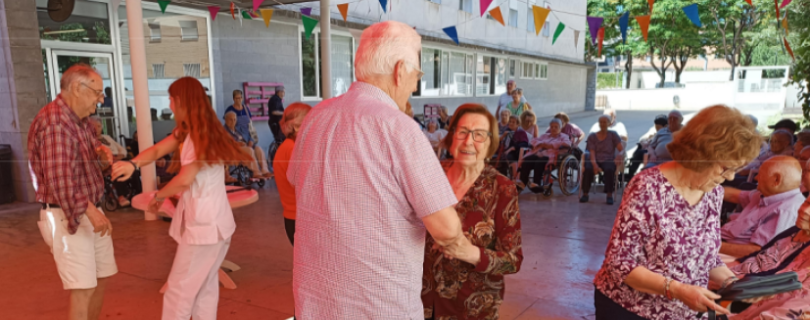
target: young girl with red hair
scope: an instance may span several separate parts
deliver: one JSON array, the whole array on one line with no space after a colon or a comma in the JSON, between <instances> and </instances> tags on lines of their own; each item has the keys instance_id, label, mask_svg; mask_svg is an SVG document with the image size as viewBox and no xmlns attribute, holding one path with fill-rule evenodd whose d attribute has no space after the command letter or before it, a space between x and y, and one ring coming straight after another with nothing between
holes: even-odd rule
<instances>
[{"instance_id":1,"label":"young girl with red hair","mask_svg":"<svg viewBox=\"0 0 810 320\"><path fill-rule=\"evenodd\" d=\"M157 212L167 197L181 194L169 231L170 236L179 243L168 281L168 288L164 295L163 320L174 319L187 319L203 320L216 318L218 299L218 270L227 252L235 226L224 183L225 165L252 161L249 155L241 151L219 121L199 81L191 77L183 77L174 82L169 88L170 106L175 115L176 128L172 134L130 161L116 163L113 170L113 176L125 181L137 169L175 151L174 160L169 170L180 171L166 186L156 193L149 205L149 211Z\"/></svg>"}]
</instances>

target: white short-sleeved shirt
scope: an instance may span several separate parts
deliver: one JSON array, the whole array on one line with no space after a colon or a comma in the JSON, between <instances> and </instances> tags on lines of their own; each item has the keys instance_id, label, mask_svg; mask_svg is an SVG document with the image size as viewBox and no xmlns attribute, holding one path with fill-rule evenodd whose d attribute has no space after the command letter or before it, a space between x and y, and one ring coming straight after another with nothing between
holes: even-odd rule
<instances>
[{"instance_id":1,"label":"white short-sleeved shirt","mask_svg":"<svg viewBox=\"0 0 810 320\"><path fill-rule=\"evenodd\" d=\"M287 176L295 188L297 208L293 276L296 316L302 319L424 319L421 295L426 231L421 219L431 214L456 204L457 200L436 156L416 122L399 110L393 100L377 87L356 81L347 93L320 103L312 109L304 120L297 138Z\"/></svg>"},{"instance_id":2,"label":"white short-sleeved shirt","mask_svg":"<svg viewBox=\"0 0 810 320\"><path fill-rule=\"evenodd\" d=\"M195 245L210 245L231 237L235 230L235 223L224 183L224 167L220 165L204 165L200 169L189 190L183 192L172 220L169 233L171 237L179 243L183 243ZM196 161L196 150L189 135L181 146L180 164L185 166Z\"/></svg>"}]
</instances>

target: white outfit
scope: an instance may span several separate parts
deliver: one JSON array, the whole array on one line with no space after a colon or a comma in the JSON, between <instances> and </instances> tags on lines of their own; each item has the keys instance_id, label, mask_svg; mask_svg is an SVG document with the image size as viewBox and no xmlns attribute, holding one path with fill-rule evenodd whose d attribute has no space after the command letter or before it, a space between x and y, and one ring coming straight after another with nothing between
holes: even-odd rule
<instances>
[{"instance_id":1,"label":"white outfit","mask_svg":"<svg viewBox=\"0 0 810 320\"><path fill-rule=\"evenodd\" d=\"M103 141L102 143L110 149L113 157L125 157L127 154L126 148L122 146L116 141L108 135L102 135L101 138Z\"/></svg>"},{"instance_id":2,"label":"white outfit","mask_svg":"<svg viewBox=\"0 0 810 320\"><path fill-rule=\"evenodd\" d=\"M616 132L620 137L625 138L629 138L625 125L622 123L617 121L607 129L611 130ZM591 127L589 134L598 132L602 129L600 129L598 121Z\"/></svg>"},{"instance_id":3,"label":"white outfit","mask_svg":"<svg viewBox=\"0 0 810 320\"><path fill-rule=\"evenodd\" d=\"M443 140L447 135L447 131L443 129L438 129L432 133L425 129L423 132L430 142L431 145L434 149L438 147L442 139Z\"/></svg>"},{"instance_id":4,"label":"white outfit","mask_svg":"<svg viewBox=\"0 0 810 320\"><path fill-rule=\"evenodd\" d=\"M57 268L65 290L84 289L96 288L98 278L106 278L116 274L118 270L115 261L112 239L109 234L101 238L100 233L94 233L94 228L86 214L81 215L79 227L75 234L70 235L67 228L68 222L60 208L41 209L40 214L39 228L46 243L51 248Z\"/></svg>"},{"instance_id":5,"label":"white outfit","mask_svg":"<svg viewBox=\"0 0 810 320\"><path fill-rule=\"evenodd\" d=\"M218 271L230 244L230 239L235 230L235 224L224 184L224 167L219 165L201 167L190 189L183 193L179 202L170 227L169 234L179 244L168 282L168 288L164 295L163 320L176 319L188 320L192 315L195 320L216 319L218 300ZM186 137L181 149L181 165L187 165L196 160L196 152L190 137Z\"/></svg>"}]
</instances>

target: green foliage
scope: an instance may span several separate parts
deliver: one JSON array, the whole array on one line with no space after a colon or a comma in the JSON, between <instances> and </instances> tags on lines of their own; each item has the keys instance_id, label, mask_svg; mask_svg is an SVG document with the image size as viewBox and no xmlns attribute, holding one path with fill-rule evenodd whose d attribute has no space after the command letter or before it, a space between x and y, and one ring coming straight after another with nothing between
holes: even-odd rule
<instances>
[{"instance_id":1,"label":"green foliage","mask_svg":"<svg viewBox=\"0 0 810 320\"><path fill-rule=\"evenodd\" d=\"M597 73L597 89L615 89L620 88L622 84L622 80L624 77L624 73L619 73L618 76L614 73Z\"/></svg>"},{"instance_id":2,"label":"green foliage","mask_svg":"<svg viewBox=\"0 0 810 320\"><path fill-rule=\"evenodd\" d=\"M810 122L810 0L794 0L791 4L786 7L789 23L789 27L790 31L788 40L793 50L796 59L792 69L792 75L790 83L802 87L799 98L802 102L802 109L805 123Z\"/></svg>"}]
</instances>

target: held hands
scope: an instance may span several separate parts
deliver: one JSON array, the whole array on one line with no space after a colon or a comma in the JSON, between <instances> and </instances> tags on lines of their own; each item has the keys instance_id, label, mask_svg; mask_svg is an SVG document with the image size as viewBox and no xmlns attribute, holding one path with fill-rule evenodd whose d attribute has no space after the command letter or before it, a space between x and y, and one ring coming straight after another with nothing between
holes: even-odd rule
<instances>
[{"instance_id":1,"label":"held hands","mask_svg":"<svg viewBox=\"0 0 810 320\"><path fill-rule=\"evenodd\" d=\"M165 200L165 198L158 198L154 197L150 202L148 206L148 212L158 212L162 205Z\"/></svg>"},{"instance_id":2,"label":"held hands","mask_svg":"<svg viewBox=\"0 0 810 320\"><path fill-rule=\"evenodd\" d=\"M125 181L129 179L135 170L134 164L125 161L123 162L116 162L113 166L112 172L111 176L114 181Z\"/></svg>"},{"instance_id":3,"label":"held hands","mask_svg":"<svg viewBox=\"0 0 810 320\"><path fill-rule=\"evenodd\" d=\"M102 145L102 146L97 147L95 151L101 164L102 170L104 170L108 168L113 160L113 158L111 150L107 147Z\"/></svg>"},{"instance_id":4,"label":"held hands","mask_svg":"<svg viewBox=\"0 0 810 320\"><path fill-rule=\"evenodd\" d=\"M680 300L693 311L704 312L709 310L713 310L718 314L730 314L730 311L713 302L721 297L705 288L681 283L676 281L672 281L670 290L674 299Z\"/></svg>"},{"instance_id":5,"label":"held hands","mask_svg":"<svg viewBox=\"0 0 810 320\"><path fill-rule=\"evenodd\" d=\"M109 220L100 210L93 205L89 205L86 214L94 228L94 232L97 233L101 232L101 237L104 237L106 235L111 235L113 229Z\"/></svg>"},{"instance_id":6,"label":"held hands","mask_svg":"<svg viewBox=\"0 0 810 320\"><path fill-rule=\"evenodd\" d=\"M475 265L480 261L480 249L469 241L465 236L461 236L459 240L452 244L444 247L440 247L440 249L446 258L451 260L456 259Z\"/></svg>"}]
</instances>

